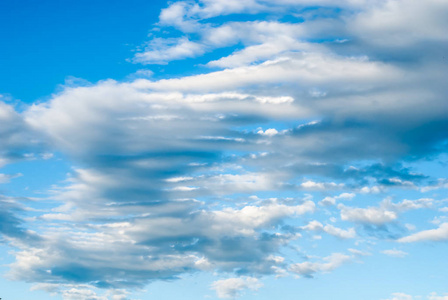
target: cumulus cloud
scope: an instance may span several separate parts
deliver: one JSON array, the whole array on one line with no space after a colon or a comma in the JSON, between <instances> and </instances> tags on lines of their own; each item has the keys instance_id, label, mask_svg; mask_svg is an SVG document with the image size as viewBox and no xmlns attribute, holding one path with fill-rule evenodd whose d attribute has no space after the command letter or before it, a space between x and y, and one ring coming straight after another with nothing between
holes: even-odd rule
<instances>
[{"instance_id":1,"label":"cumulus cloud","mask_svg":"<svg viewBox=\"0 0 448 300\"><path fill-rule=\"evenodd\" d=\"M0 101L0 139L2 142L0 145L0 167L2 167L9 163L15 162L21 160L33 159L35 152L41 152L42 140L39 139L39 133L33 132L29 126L24 121L20 114L16 112L12 106ZM7 175L3 175L4 181L5 179Z\"/></svg>"},{"instance_id":2,"label":"cumulus cloud","mask_svg":"<svg viewBox=\"0 0 448 300\"><path fill-rule=\"evenodd\" d=\"M350 228L346 230L339 228L335 227L332 225L324 225L317 221L312 221L307 225L302 227L303 229L308 230L321 232L325 232L336 237L344 239L353 238L356 236L356 232L354 228Z\"/></svg>"},{"instance_id":3,"label":"cumulus cloud","mask_svg":"<svg viewBox=\"0 0 448 300\"><path fill-rule=\"evenodd\" d=\"M426 241L443 241L448 240L448 223L443 223L436 229L424 230L405 237L399 239L398 242L405 243L417 242Z\"/></svg>"},{"instance_id":4,"label":"cumulus cloud","mask_svg":"<svg viewBox=\"0 0 448 300\"><path fill-rule=\"evenodd\" d=\"M336 200L342 199L340 200L350 200L352 199L357 195L353 193L343 193L339 195L334 197L327 196L319 202L319 205L324 206L336 205Z\"/></svg>"},{"instance_id":5,"label":"cumulus cloud","mask_svg":"<svg viewBox=\"0 0 448 300\"><path fill-rule=\"evenodd\" d=\"M342 220L368 224L379 225L386 224L397 220L399 214L408 210L426 208L432 207L433 199L425 198L415 200L404 200L398 203L393 203L388 199L383 200L378 207L358 208L348 207L342 204L338 205Z\"/></svg>"},{"instance_id":6,"label":"cumulus cloud","mask_svg":"<svg viewBox=\"0 0 448 300\"><path fill-rule=\"evenodd\" d=\"M313 262L305 261L307 262L293 264L289 267L289 271L305 277L309 277L312 278L315 274L320 272L324 273L332 271L335 269L352 260L352 257L341 253L334 253L329 256L322 259L322 262Z\"/></svg>"},{"instance_id":7,"label":"cumulus cloud","mask_svg":"<svg viewBox=\"0 0 448 300\"><path fill-rule=\"evenodd\" d=\"M241 277L239 278L232 278L215 281L212 285L212 289L216 290L217 296L220 298L234 298L240 295L243 291L248 289L253 290L257 290L264 285L256 278L252 277Z\"/></svg>"}]
</instances>

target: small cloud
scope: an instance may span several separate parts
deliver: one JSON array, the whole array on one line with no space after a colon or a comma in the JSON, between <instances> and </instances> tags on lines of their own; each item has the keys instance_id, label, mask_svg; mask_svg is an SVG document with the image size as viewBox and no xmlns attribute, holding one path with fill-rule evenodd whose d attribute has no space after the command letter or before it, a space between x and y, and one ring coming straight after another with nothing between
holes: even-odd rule
<instances>
[{"instance_id":1,"label":"small cloud","mask_svg":"<svg viewBox=\"0 0 448 300\"><path fill-rule=\"evenodd\" d=\"M414 298L410 295L408 295L404 293L394 293L390 296L392 296L392 298L386 299L384 300L413 300Z\"/></svg>"},{"instance_id":2,"label":"small cloud","mask_svg":"<svg viewBox=\"0 0 448 300\"><path fill-rule=\"evenodd\" d=\"M265 131L261 130L260 129L257 133L260 135L267 136L273 136L278 134L279 133L275 128L271 128L266 130Z\"/></svg>"},{"instance_id":3,"label":"small cloud","mask_svg":"<svg viewBox=\"0 0 448 300\"><path fill-rule=\"evenodd\" d=\"M22 176L24 175L20 173L14 174L6 174L0 173L0 184L9 183L11 179L17 178Z\"/></svg>"},{"instance_id":4,"label":"small cloud","mask_svg":"<svg viewBox=\"0 0 448 300\"><path fill-rule=\"evenodd\" d=\"M398 242L405 243L415 242L428 241L444 241L448 240L448 223L443 223L437 229L433 229L421 231L416 233L402 238L398 240Z\"/></svg>"},{"instance_id":5,"label":"small cloud","mask_svg":"<svg viewBox=\"0 0 448 300\"><path fill-rule=\"evenodd\" d=\"M54 157L54 154L52 153L42 153L41 155L42 159L46 160L50 159Z\"/></svg>"},{"instance_id":6,"label":"small cloud","mask_svg":"<svg viewBox=\"0 0 448 300\"><path fill-rule=\"evenodd\" d=\"M371 253L363 251L357 249L353 249L351 248L349 249L348 250L348 251L355 255L362 256L367 256L371 255Z\"/></svg>"},{"instance_id":7,"label":"small cloud","mask_svg":"<svg viewBox=\"0 0 448 300\"><path fill-rule=\"evenodd\" d=\"M237 297L241 295L242 291L249 289L254 291L257 290L263 286L263 284L259 282L258 278L250 277L242 277L238 278L232 278L221 280L216 281L212 284L211 288L215 290L219 298L225 298L223 299L233 298Z\"/></svg>"},{"instance_id":8,"label":"small cloud","mask_svg":"<svg viewBox=\"0 0 448 300\"><path fill-rule=\"evenodd\" d=\"M316 182L309 180L305 182L304 182L300 185L301 187L307 189L318 190L335 189L344 187L344 184L342 183L338 184L333 182Z\"/></svg>"},{"instance_id":9,"label":"small cloud","mask_svg":"<svg viewBox=\"0 0 448 300\"><path fill-rule=\"evenodd\" d=\"M394 249L388 249L390 250L385 250L380 252L382 253L389 256L402 258L408 255L408 253L400 250Z\"/></svg>"}]
</instances>

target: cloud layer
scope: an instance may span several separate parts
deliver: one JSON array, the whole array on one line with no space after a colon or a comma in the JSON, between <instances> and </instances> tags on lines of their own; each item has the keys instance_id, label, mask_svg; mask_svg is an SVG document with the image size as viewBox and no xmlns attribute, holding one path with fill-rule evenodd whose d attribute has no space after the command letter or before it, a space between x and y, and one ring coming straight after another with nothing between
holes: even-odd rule
<instances>
[{"instance_id":1,"label":"cloud layer","mask_svg":"<svg viewBox=\"0 0 448 300\"><path fill-rule=\"evenodd\" d=\"M17 248L9 276L13 279L36 283L38 288L59 293L66 299L127 299L125 289L142 288L152 281L177 279L186 274L202 271L226 275L211 285L219 298L235 298L244 290L258 290L263 277L295 275L309 278L330 272L360 258L369 249L340 251L300 259L284 258L286 252L323 237L344 241L358 239L383 239L404 244L422 241L444 241L448 239L448 223L441 223L438 228L411 233L401 217L422 210L444 214L442 196L429 197L424 193L436 189L446 190L445 179L408 167L414 162L435 161L446 152L448 143L448 107L446 103L446 62L440 52L447 44L446 2L434 0L423 2L409 0L365 1L257 1L203 0L174 2L161 12L157 27L176 32L170 37L154 36L133 59L134 63L163 64L214 53L218 49L235 47L229 55L216 57L203 64L201 74L157 80L141 78L124 83L110 79L83 86L66 87L47 101L31 105L20 111L5 103L0 103L0 167L24 160L51 158L51 151L65 156L73 167L65 182L55 185L48 193L53 205L34 213L32 218L26 218L26 199L1 197L0 229L5 241ZM389 256L404 257L409 253L395 249L382 251ZM0 173L0 183L6 183L21 175ZM393 197L393 191L408 191L415 198ZM392 299L412 299L407 294L395 293ZM107 289L109 294L97 295L94 288ZM240 15L252 15L252 21L241 21Z\"/></svg>"}]
</instances>

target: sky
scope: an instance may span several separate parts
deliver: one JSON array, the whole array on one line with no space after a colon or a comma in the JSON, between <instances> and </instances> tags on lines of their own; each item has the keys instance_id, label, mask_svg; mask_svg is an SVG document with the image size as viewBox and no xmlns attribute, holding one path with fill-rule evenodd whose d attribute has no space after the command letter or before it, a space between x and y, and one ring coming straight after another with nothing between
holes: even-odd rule
<instances>
[{"instance_id":1,"label":"sky","mask_svg":"<svg viewBox=\"0 0 448 300\"><path fill-rule=\"evenodd\" d=\"M5 300L131 300L170 299L399 300L447 300L448 257L448 97L448 0L204 0L178 1L110 0L2 0L0 6L0 297Z\"/></svg>"}]
</instances>

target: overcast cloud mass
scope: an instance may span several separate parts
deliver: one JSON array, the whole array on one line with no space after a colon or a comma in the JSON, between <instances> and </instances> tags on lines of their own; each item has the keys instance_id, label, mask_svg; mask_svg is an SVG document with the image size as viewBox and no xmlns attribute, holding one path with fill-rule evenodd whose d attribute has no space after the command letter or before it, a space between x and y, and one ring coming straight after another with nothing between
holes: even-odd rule
<instances>
[{"instance_id":1,"label":"overcast cloud mass","mask_svg":"<svg viewBox=\"0 0 448 300\"><path fill-rule=\"evenodd\" d=\"M0 243L9 258L3 270L7 280L29 283L30 295L44 290L51 299L156 299L151 289L164 281L174 290L192 275L207 277L201 297L232 299L273 299L268 291L284 292L282 282L298 282L300 289L289 286L282 298L318 300L306 294L306 285L321 284L321 290L341 279L361 288L376 276L390 281L392 285L353 294L341 290L340 299L402 300L415 299L447 299L443 285L447 279L448 203L447 149L448 145L448 2L443 0L338 0L202 0L167 2L152 26L143 24L151 34L123 63L140 65L141 70L124 80L107 79L92 83L79 80L61 87L49 97L21 105L2 94L0 101ZM12 186L18 180L31 180L26 171L37 163L51 175L50 165L61 161L69 167L68 173L33 195ZM171 65L185 61L184 72L162 78L153 76L157 67ZM187 291L184 287L184 299L198 299Z\"/></svg>"}]
</instances>

